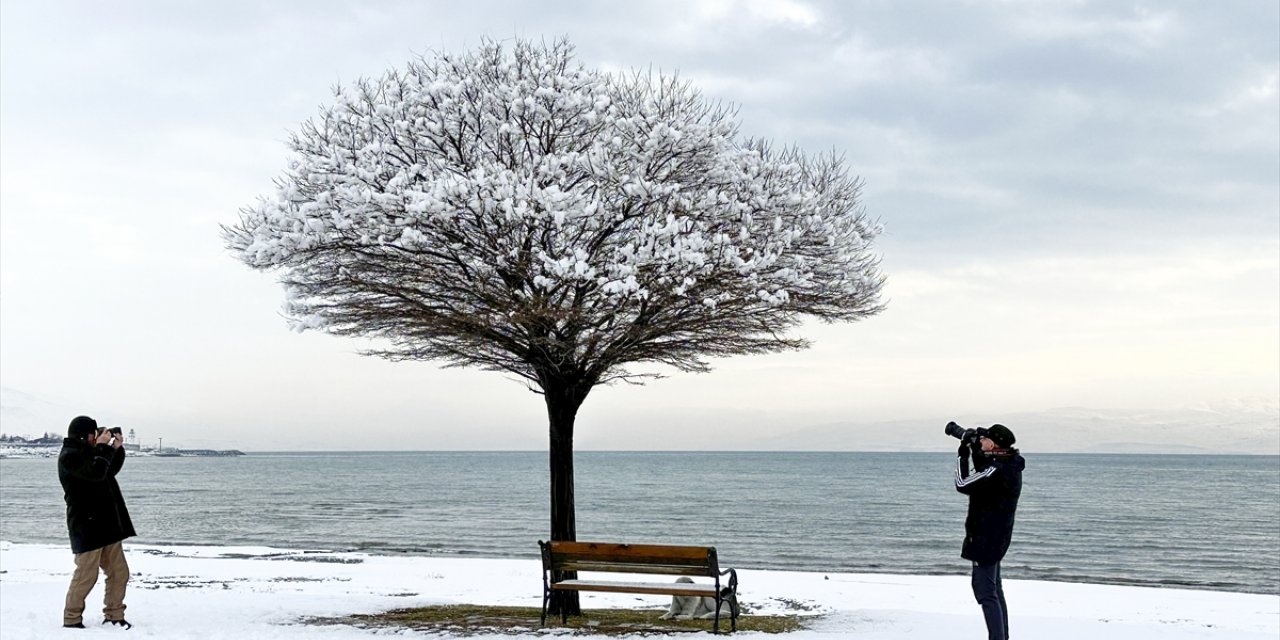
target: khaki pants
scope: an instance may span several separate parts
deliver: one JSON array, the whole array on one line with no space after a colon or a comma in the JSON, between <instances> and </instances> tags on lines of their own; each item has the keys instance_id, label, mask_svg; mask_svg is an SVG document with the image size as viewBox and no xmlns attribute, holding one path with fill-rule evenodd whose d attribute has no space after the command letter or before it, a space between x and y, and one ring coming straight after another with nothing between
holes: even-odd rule
<instances>
[{"instance_id":1,"label":"khaki pants","mask_svg":"<svg viewBox=\"0 0 1280 640\"><path fill-rule=\"evenodd\" d=\"M75 555L75 571L72 577L65 601L63 625L81 623L87 597L97 582L99 567L106 576L103 614L106 620L123 620L125 607L124 602L126 587L129 577L129 568L124 555L122 543L118 542L104 547Z\"/></svg>"}]
</instances>

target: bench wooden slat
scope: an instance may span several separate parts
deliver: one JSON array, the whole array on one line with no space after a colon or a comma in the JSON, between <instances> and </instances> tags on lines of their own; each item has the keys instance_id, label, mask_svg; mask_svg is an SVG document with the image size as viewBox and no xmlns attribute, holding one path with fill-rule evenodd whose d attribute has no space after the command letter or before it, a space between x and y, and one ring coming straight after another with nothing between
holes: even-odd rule
<instances>
[{"instance_id":1,"label":"bench wooden slat","mask_svg":"<svg viewBox=\"0 0 1280 640\"><path fill-rule=\"evenodd\" d=\"M665 595L700 596L716 597L716 585L689 583L672 583L668 584L648 583L636 583L608 581L564 580L551 585L551 589L562 590L614 592Z\"/></svg>"},{"instance_id":2,"label":"bench wooden slat","mask_svg":"<svg viewBox=\"0 0 1280 640\"><path fill-rule=\"evenodd\" d=\"M551 541L552 553L590 556L603 555L618 557L642 557L685 558L694 560L707 558L709 547L666 545L601 543L589 542Z\"/></svg>"},{"instance_id":3,"label":"bench wooden slat","mask_svg":"<svg viewBox=\"0 0 1280 640\"><path fill-rule=\"evenodd\" d=\"M552 570L565 571L606 572L689 576L714 577L713 573L705 566L664 565L652 564L647 565L635 564L617 564L587 561L579 562L553 562L551 566Z\"/></svg>"},{"instance_id":4,"label":"bench wooden slat","mask_svg":"<svg viewBox=\"0 0 1280 640\"><path fill-rule=\"evenodd\" d=\"M694 566L709 567L711 563L711 556L709 551L704 550L702 557L694 558L657 555L623 555L608 553L589 554L577 553L565 553L553 552L553 559L559 561L573 561L596 562L615 564L657 564L675 566Z\"/></svg>"}]
</instances>

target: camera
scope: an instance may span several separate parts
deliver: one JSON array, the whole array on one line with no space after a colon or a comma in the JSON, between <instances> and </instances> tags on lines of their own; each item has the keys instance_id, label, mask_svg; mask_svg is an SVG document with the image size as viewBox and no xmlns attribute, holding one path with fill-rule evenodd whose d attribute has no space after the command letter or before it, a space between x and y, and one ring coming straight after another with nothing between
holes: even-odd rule
<instances>
[{"instance_id":1,"label":"camera","mask_svg":"<svg viewBox=\"0 0 1280 640\"><path fill-rule=\"evenodd\" d=\"M109 434L112 436L103 442L109 442L117 439L123 441L122 428L117 426L116 427L104 428L99 428L97 432L98 439L100 439Z\"/></svg>"},{"instance_id":2,"label":"camera","mask_svg":"<svg viewBox=\"0 0 1280 640\"><path fill-rule=\"evenodd\" d=\"M986 436L988 431L986 428L968 429L962 427L953 421L947 423L944 429L944 433L949 436L956 438L967 444L972 444L977 442L979 438Z\"/></svg>"}]
</instances>

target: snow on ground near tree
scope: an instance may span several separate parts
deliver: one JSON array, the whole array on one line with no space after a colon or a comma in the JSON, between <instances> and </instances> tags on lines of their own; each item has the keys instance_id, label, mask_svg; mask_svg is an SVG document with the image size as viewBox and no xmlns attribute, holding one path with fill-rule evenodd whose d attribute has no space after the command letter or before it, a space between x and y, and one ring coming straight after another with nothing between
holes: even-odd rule
<instances>
[{"instance_id":1,"label":"snow on ground near tree","mask_svg":"<svg viewBox=\"0 0 1280 640\"><path fill-rule=\"evenodd\" d=\"M541 606L541 571L537 560L441 558L292 551L257 547L166 547L126 545L132 576L127 598L127 618L136 625L129 638L201 639L351 639L422 634L300 624L306 618L376 612L420 605L456 603ZM1047 640L1224 639L1240 640L1280 638L1280 596L1201 591L1010 580L1006 582L1013 637ZM786 634L789 640L844 637L879 640L985 637L985 630L966 577L820 573L741 570L740 601L758 613L794 613L797 605L821 614L808 630ZM100 627L101 580L88 600L85 631L61 630L61 609L73 559L66 546L0 543L0 639L9 640L106 636L123 632ZM651 607L656 618L670 598L621 594L584 594L583 607ZM533 619L527 635L560 635L553 625L541 632Z\"/></svg>"}]
</instances>

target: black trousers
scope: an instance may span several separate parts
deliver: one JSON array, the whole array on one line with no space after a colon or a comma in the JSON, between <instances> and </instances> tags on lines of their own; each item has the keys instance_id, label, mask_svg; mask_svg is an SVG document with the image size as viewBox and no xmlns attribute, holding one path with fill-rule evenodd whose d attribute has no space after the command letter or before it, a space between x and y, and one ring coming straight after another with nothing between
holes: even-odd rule
<instances>
[{"instance_id":1,"label":"black trousers","mask_svg":"<svg viewBox=\"0 0 1280 640\"><path fill-rule=\"evenodd\" d=\"M974 562L972 573L972 587L975 598L982 607L988 633L988 640L1008 640L1008 612L1002 585L999 562L988 564L979 564Z\"/></svg>"}]
</instances>

